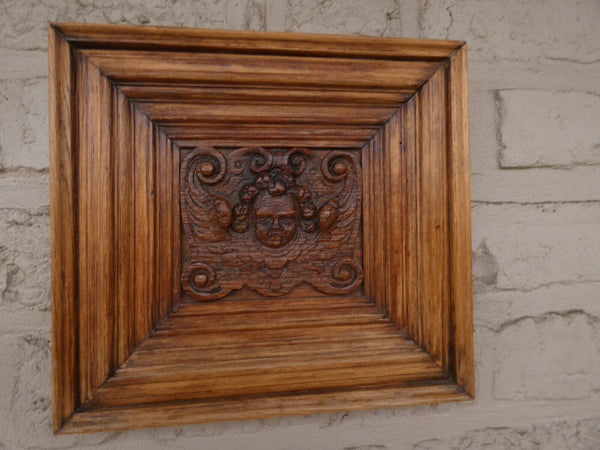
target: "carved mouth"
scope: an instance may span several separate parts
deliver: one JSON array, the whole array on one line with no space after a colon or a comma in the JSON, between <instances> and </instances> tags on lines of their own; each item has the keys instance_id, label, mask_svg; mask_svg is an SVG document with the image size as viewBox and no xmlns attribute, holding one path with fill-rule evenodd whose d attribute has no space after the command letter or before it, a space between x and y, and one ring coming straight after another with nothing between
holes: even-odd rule
<instances>
[{"instance_id":1,"label":"carved mouth","mask_svg":"<svg viewBox=\"0 0 600 450\"><path fill-rule=\"evenodd\" d=\"M288 243L291 239L291 237L288 238L284 233L276 231L271 231L273 232L269 232L268 236L264 243L267 245L275 247L279 247L283 245Z\"/></svg>"}]
</instances>

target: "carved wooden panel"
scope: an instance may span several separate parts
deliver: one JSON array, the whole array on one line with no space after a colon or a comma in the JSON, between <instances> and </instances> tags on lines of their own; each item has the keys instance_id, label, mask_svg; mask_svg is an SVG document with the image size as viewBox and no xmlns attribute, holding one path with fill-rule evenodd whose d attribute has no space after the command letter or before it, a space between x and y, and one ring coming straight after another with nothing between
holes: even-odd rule
<instances>
[{"instance_id":1,"label":"carved wooden panel","mask_svg":"<svg viewBox=\"0 0 600 450\"><path fill-rule=\"evenodd\" d=\"M282 296L299 284L307 283L326 294L348 294L361 285L363 277L360 235L362 173L356 152L339 150L311 151L305 148L269 149L258 147L247 147L228 151L220 151L213 148L196 148L184 158L180 174L180 191L183 228L190 254L189 263L183 267L181 280L185 291L198 300L217 299L245 286L265 296Z\"/></svg>"},{"instance_id":2,"label":"carved wooden panel","mask_svg":"<svg viewBox=\"0 0 600 450\"><path fill-rule=\"evenodd\" d=\"M53 420L56 433L82 432L465 400L474 393L473 366L466 47L463 42L82 24L52 24L49 31L51 171Z\"/></svg>"}]
</instances>

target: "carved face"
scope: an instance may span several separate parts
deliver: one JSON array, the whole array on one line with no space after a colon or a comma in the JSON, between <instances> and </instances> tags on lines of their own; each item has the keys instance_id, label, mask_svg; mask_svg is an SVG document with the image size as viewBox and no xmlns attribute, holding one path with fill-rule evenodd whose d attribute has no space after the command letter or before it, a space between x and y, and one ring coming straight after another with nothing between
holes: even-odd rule
<instances>
[{"instance_id":1,"label":"carved face","mask_svg":"<svg viewBox=\"0 0 600 450\"><path fill-rule=\"evenodd\" d=\"M254 202L254 211L256 223L255 230L256 235L260 242L270 247L276 248L281 247L290 242L297 230L298 214L298 208L295 202L289 194L277 196L273 196L267 192L261 192Z\"/></svg>"}]
</instances>

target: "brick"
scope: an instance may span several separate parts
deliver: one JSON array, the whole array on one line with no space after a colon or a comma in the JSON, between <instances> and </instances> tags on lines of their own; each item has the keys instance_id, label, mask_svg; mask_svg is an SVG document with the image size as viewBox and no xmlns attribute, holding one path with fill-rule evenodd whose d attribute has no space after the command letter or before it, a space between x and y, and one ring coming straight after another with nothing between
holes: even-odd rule
<instances>
[{"instance_id":1,"label":"brick","mask_svg":"<svg viewBox=\"0 0 600 450\"><path fill-rule=\"evenodd\" d=\"M600 223L600 203L584 203L580 204L510 205L475 205L472 210L473 218L473 231L472 236L474 249L484 245L495 260L498 267L495 286L497 289L530 290L551 284L600 281L600 235L598 231Z\"/></svg>"},{"instance_id":2,"label":"brick","mask_svg":"<svg viewBox=\"0 0 600 450\"><path fill-rule=\"evenodd\" d=\"M535 0L531 1L509 0L500 2L491 0L457 2L456 0L424 0L422 10L422 30L424 37L467 40L471 59L492 61L498 58L517 60L561 59L584 63L590 63L600 61L600 9L596 0L586 0L570 3L567 8L562 0Z\"/></svg>"},{"instance_id":3,"label":"brick","mask_svg":"<svg viewBox=\"0 0 600 450\"><path fill-rule=\"evenodd\" d=\"M497 399L516 400L541 400L574 399L583 398L600 389L600 318L580 311L549 312L541 316L525 317L505 324L497 337L495 354L494 394Z\"/></svg>"},{"instance_id":4,"label":"brick","mask_svg":"<svg viewBox=\"0 0 600 450\"><path fill-rule=\"evenodd\" d=\"M598 231L599 223L577 226L569 225L514 225L492 234L487 240L487 244L493 254L497 255L499 268L497 283L497 287L501 289L532 289L551 283L567 283L598 280L600 272L600 238Z\"/></svg>"},{"instance_id":5,"label":"brick","mask_svg":"<svg viewBox=\"0 0 600 450\"><path fill-rule=\"evenodd\" d=\"M17 334L28 333L50 332L51 315L49 309L40 310L34 306L24 306L19 303L14 303L0 302L0 330L5 333ZM1 275L1 265L0 263L0 277Z\"/></svg>"},{"instance_id":6,"label":"brick","mask_svg":"<svg viewBox=\"0 0 600 450\"><path fill-rule=\"evenodd\" d=\"M49 164L48 113L48 83L46 78L37 78L21 80L8 80L0 81L0 122L5 128L0 135L1 168L8 169L26 167L38 170L48 168Z\"/></svg>"},{"instance_id":7,"label":"brick","mask_svg":"<svg viewBox=\"0 0 600 450\"><path fill-rule=\"evenodd\" d=\"M398 3L391 0L384 0L376 2L366 2L362 0L352 0L338 1L328 0L324 1L314 0L288 0L286 20L286 30L297 32L332 33L356 34L378 36L389 36L400 35L400 8Z\"/></svg>"},{"instance_id":8,"label":"brick","mask_svg":"<svg viewBox=\"0 0 600 450\"><path fill-rule=\"evenodd\" d=\"M493 202L497 203L508 202L531 203L600 201L600 166L578 166L571 169L535 168L524 170L493 170L488 169L479 172L471 171L471 200L479 202Z\"/></svg>"},{"instance_id":9,"label":"brick","mask_svg":"<svg viewBox=\"0 0 600 450\"><path fill-rule=\"evenodd\" d=\"M0 210L0 276L4 275L4 280L0 282L4 288L0 294L0 304L17 304L42 310L49 310L50 306L49 290L50 284L50 260L49 219L47 210L32 212L24 210Z\"/></svg>"},{"instance_id":10,"label":"brick","mask_svg":"<svg viewBox=\"0 0 600 450\"><path fill-rule=\"evenodd\" d=\"M591 201L600 199L600 191L597 187L600 183L600 165L586 165L594 159L577 158L571 160L574 165L531 167L525 170L500 167L499 154L510 152L515 153L512 147L503 148L502 143L503 138L502 125L503 121L500 94L487 91L471 90L470 101L471 199L480 202L520 202L524 203L543 202ZM512 123L530 125L531 116L514 107L511 115L504 112L505 118L512 117ZM550 122L534 127L530 132L542 137L551 126ZM590 139L586 136L577 135L570 141L581 142ZM529 157L529 149L525 149L518 157ZM557 163L557 159L551 160L547 157L543 164ZM501 90L502 94L513 92L512 90ZM517 92L533 92L528 90L520 90ZM559 151L558 156L563 157Z\"/></svg>"},{"instance_id":11,"label":"brick","mask_svg":"<svg viewBox=\"0 0 600 450\"><path fill-rule=\"evenodd\" d=\"M16 209L37 210L41 208L48 208L49 204L49 178L48 173L38 173L25 170L18 170L9 172L0 173L0 205L0 210L5 209Z\"/></svg>"},{"instance_id":12,"label":"brick","mask_svg":"<svg viewBox=\"0 0 600 450\"><path fill-rule=\"evenodd\" d=\"M576 92L554 92L535 90L509 90L498 92L497 100L500 113L500 126L501 148L499 161L502 168L552 167L600 164L600 95Z\"/></svg>"},{"instance_id":13,"label":"brick","mask_svg":"<svg viewBox=\"0 0 600 450\"><path fill-rule=\"evenodd\" d=\"M591 315L600 317L600 282L586 282L570 284L555 284L544 286L540 288L525 292L510 290L501 290L491 289L476 294L474 305L475 326L484 326L491 329L500 329L504 323L515 320L524 316L538 316L553 311L582 310Z\"/></svg>"},{"instance_id":14,"label":"brick","mask_svg":"<svg viewBox=\"0 0 600 450\"><path fill-rule=\"evenodd\" d=\"M17 80L48 77L48 57L46 51L22 51L0 48L0 60L4 63L0 65L0 80L6 80L8 79Z\"/></svg>"}]
</instances>

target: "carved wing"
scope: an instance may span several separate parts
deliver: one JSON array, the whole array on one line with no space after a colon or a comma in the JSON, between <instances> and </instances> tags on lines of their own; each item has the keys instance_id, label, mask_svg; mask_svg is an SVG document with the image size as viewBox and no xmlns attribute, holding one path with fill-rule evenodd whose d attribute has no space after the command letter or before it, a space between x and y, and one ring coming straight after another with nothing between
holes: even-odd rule
<instances>
[{"instance_id":1,"label":"carved wing","mask_svg":"<svg viewBox=\"0 0 600 450\"><path fill-rule=\"evenodd\" d=\"M320 206L318 220L320 246L322 250L322 257L329 259L340 253L347 257L355 256L344 249L350 243L354 243L358 237L360 226L362 175L360 165L355 155L349 152L333 151L323 158L321 169L324 177L330 181L343 183L342 187L335 196ZM350 248L356 248L353 244Z\"/></svg>"},{"instance_id":2,"label":"carved wing","mask_svg":"<svg viewBox=\"0 0 600 450\"><path fill-rule=\"evenodd\" d=\"M231 208L227 201L209 190L208 186L215 185L222 180L227 170L225 157L219 152L210 148L197 148L185 157L183 162L180 175L181 211L184 231L192 256L196 257L200 249L210 249L210 243L223 241L230 239L228 228L231 223Z\"/></svg>"},{"instance_id":3,"label":"carved wing","mask_svg":"<svg viewBox=\"0 0 600 450\"><path fill-rule=\"evenodd\" d=\"M331 182L343 184L336 194L319 208L318 215L318 227L319 231L312 253L305 255L311 258L314 268L320 273L310 281L317 288L325 292L335 294L351 292L361 284L363 277L362 262L360 258L360 246L358 242L360 232L362 177L360 164L356 156L350 152L338 151L331 151L322 161L321 170L324 177Z\"/></svg>"},{"instance_id":4,"label":"carved wing","mask_svg":"<svg viewBox=\"0 0 600 450\"><path fill-rule=\"evenodd\" d=\"M231 207L223 198L208 189L209 186L219 183L225 176L227 169L226 160L221 153L211 148L196 148L184 158L180 172L180 197L181 213L184 233L193 262L184 269L181 278L183 288L187 293L200 300L208 300L221 297L227 294L230 290L224 290L218 281L214 269L206 263L219 264L223 256L218 254L223 247L222 242L230 239L228 228L231 222Z\"/></svg>"}]
</instances>

